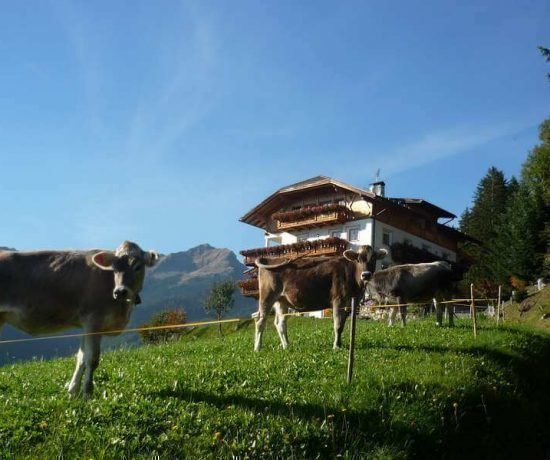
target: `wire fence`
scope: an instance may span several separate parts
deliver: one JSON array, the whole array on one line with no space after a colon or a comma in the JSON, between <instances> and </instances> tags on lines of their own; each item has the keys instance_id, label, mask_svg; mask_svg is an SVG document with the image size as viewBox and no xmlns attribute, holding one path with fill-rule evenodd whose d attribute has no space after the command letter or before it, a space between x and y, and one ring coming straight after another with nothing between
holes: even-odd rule
<instances>
[{"instance_id":1,"label":"wire fence","mask_svg":"<svg viewBox=\"0 0 550 460\"><path fill-rule=\"evenodd\" d=\"M126 333L160 330L184 328L205 326L217 324L232 323L242 321L242 318L230 318L232 319L206 321L168 325L153 326L112 330L87 332L68 334L52 335L33 337L4 340L0 340L0 345L18 343L48 340L103 335L116 335ZM454 299L438 302L440 304L449 304L453 303L459 306L470 307L473 313L479 307L474 304L480 302L498 301L497 306L497 320L500 320L500 312L501 302L500 298L477 298ZM399 304L379 304L367 305L368 308L377 309L391 308L409 306L416 306L420 303L401 303ZM308 312L293 312L282 315L285 316L302 316ZM340 309L349 312L353 309L350 307L345 307ZM462 304L467 301L471 304Z\"/></svg>"}]
</instances>

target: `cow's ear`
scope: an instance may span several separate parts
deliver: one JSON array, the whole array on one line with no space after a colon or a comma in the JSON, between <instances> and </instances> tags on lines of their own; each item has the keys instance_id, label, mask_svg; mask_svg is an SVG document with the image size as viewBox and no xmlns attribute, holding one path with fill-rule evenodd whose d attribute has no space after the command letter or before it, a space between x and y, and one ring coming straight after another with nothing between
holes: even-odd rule
<instances>
[{"instance_id":1,"label":"cow's ear","mask_svg":"<svg viewBox=\"0 0 550 460\"><path fill-rule=\"evenodd\" d=\"M356 251L350 250L346 250L345 252L344 250L343 256L348 260L353 261L357 261L359 256L359 255Z\"/></svg>"},{"instance_id":2,"label":"cow's ear","mask_svg":"<svg viewBox=\"0 0 550 460\"><path fill-rule=\"evenodd\" d=\"M103 270L113 270L113 264L115 257L114 253L106 251L102 251L97 253L92 256L92 262L99 268Z\"/></svg>"},{"instance_id":3,"label":"cow's ear","mask_svg":"<svg viewBox=\"0 0 550 460\"><path fill-rule=\"evenodd\" d=\"M382 259L388 255L389 253L389 251L388 250L384 248L381 248L375 251L375 255L376 259Z\"/></svg>"},{"instance_id":4,"label":"cow's ear","mask_svg":"<svg viewBox=\"0 0 550 460\"><path fill-rule=\"evenodd\" d=\"M149 252L145 252L144 259L145 264L150 267L155 265L158 261L160 257L158 253L154 251L147 251Z\"/></svg>"}]
</instances>

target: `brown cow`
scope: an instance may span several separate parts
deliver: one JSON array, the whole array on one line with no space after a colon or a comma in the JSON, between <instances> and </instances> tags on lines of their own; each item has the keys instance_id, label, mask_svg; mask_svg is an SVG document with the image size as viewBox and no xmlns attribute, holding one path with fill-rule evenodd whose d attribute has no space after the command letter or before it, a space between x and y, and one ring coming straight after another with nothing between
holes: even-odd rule
<instances>
[{"instance_id":1,"label":"brown cow","mask_svg":"<svg viewBox=\"0 0 550 460\"><path fill-rule=\"evenodd\" d=\"M146 266L153 266L159 258L156 252L144 252L137 244L126 241L114 251L72 251L0 252L0 328L5 322L32 335L52 332L77 327L82 328L85 333L122 330L127 324L134 304L139 302L139 293L142 287ZM93 374L99 363L101 334L83 336L78 354L75 372L67 387L70 394L74 396L79 392L82 378L85 372L83 394L88 397L93 391Z\"/></svg>"},{"instance_id":2,"label":"brown cow","mask_svg":"<svg viewBox=\"0 0 550 460\"><path fill-rule=\"evenodd\" d=\"M255 351L260 351L262 336L269 312L274 305L276 312L275 323L283 348L288 348L286 317L289 307L301 312L313 311L332 307L334 324L334 349L341 347L341 336L347 315L344 308L350 306L352 297L358 302L363 291L363 280L367 272L374 271L376 260L387 255L387 251L383 249L375 251L369 246L363 246L359 252L347 249L341 257L313 257L288 260L278 263L268 259L258 258L255 262L259 269L259 310L256 322Z\"/></svg>"},{"instance_id":3,"label":"brown cow","mask_svg":"<svg viewBox=\"0 0 550 460\"><path fill-rule=\"evenodd\" d=\"M368 275L365 298L375 299L380 303L400 304L434 302L436 309L437 324L442 326L443 316L443 309L437 300L450 297L453 291L457 275L453 270L450 263L443 261L415 264L397 265ZM400 309L403 327L406 325L407 306L403 305L399 307L393 307L389 319L389 325L393 325L398 309ZM450 327L454 325L454 308L452 304L446 304Z\"/></svg>"}]
</instances>

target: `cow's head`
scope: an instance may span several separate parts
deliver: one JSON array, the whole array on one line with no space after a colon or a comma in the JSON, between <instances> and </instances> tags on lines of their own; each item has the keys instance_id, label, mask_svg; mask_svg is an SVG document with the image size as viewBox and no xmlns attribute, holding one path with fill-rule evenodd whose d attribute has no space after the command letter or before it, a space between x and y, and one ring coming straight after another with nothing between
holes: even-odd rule
<instances>
[{"instance_id":1,"label":"cow's head","mask_svg":"<svg viewBox=\"0 0 550 460\"><path fill-rule=\"evenodd\" d=\"M125 240L114 252L108 251L99 252L92 256L92 260L95 265L103 270L113 271L114 275L114 284L113 295L114 299L134 303L139 303L139 299L138 295L142 287L144 279L146 266L150 267L156 264L160 256L155 251L144 251L136 244Z\"/></svg>"},{"instance_id":2,"label":"cow's head","mask_svg":"<svg viewBox=\"0 0 550 460\"><path fill-rule=\"evenodd\" d=\"M374 272L376 268L376 260L384 258L388 254L387 250L382 248L375 251L371 246L367 245L361 247L359 251L347 250L342 253L346 259L356 263L357 265L358 281L367 281L371 276L372 272Z\"/></svg>"}]
</instances>

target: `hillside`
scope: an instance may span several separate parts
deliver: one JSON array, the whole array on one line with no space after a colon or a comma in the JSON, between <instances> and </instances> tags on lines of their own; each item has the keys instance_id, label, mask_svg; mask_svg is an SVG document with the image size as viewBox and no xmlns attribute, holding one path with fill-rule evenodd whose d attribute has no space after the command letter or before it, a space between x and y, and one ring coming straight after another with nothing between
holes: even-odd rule
<instances>
[{"instance_id":1,"label":"hillside","mask_svg":"<svg viewBox=\"0 0 550 460\"><path fill-rule=\"evenodd\" d=\"M137 327L148 320L152 315L161 310L169 308L183 307L186 311L190 322L207 318L202 306L202 299L207 295L215 281L229 279L236 281L242 277L245 266L238 261L234 253L227 249L215 248L207 244L203 244L188 250L162 256L157 265L148 270L141 295L143 303L135 308L130 320L129 327ZM66 356L76 353L80 339L59 339L39 342L0 345L0 365L34 357L50 358L57 356ZM235 295L235 304L233 310L229 313L231 317L248 316L257 308L255 300L244 298L236 288ZM118 337L104 339L104 348L114 347L124 344L139 344L140 340L137 334L124 334ZM6 325L2 332L2 339L12 339L28 337L27 335Z\"/></svg>"},{"instance_id":2,"label":"hillside","mask_svg":"<svg viewBox=\"0 0 550 460\"><path fill-rule=\"evenodd\" d=\"M345 382L347 352L331 350L332 323L326 320L289 318L290 350L282 351L272 324L267 328L265 348L259 353L252 353L253 326L250 320L226 327L224 339L218 338L215 329L196 329L178 343L105 353L96 375L96 396L88 401L68 399L63 388L73 369L73 359L11 365L0 370L0 457L5 458L194 458L368 458L376 459L435 458L545 458L550 447L550 368L550 338L525 329L507 326L497 329L493 322L480 321L478 340L473 340L469 321L459 320L456 329L436 328L431 321L418 321L403 329L367 321L358 322L355 375L350 387Z\"/></svg>"},{"instance_id":3,"label":"hillside","mask_svg":"<svg viewBox=\"0 0 550 460\"><path fill-rule=\"evenodd\" d=\"M508 321L515 322L528 325L532 327L550 332L550 286L547 286L539 292L533 290L533 293L519 304L511 302L505 305L505 316Z\"/></svg>"}]
</instances>

